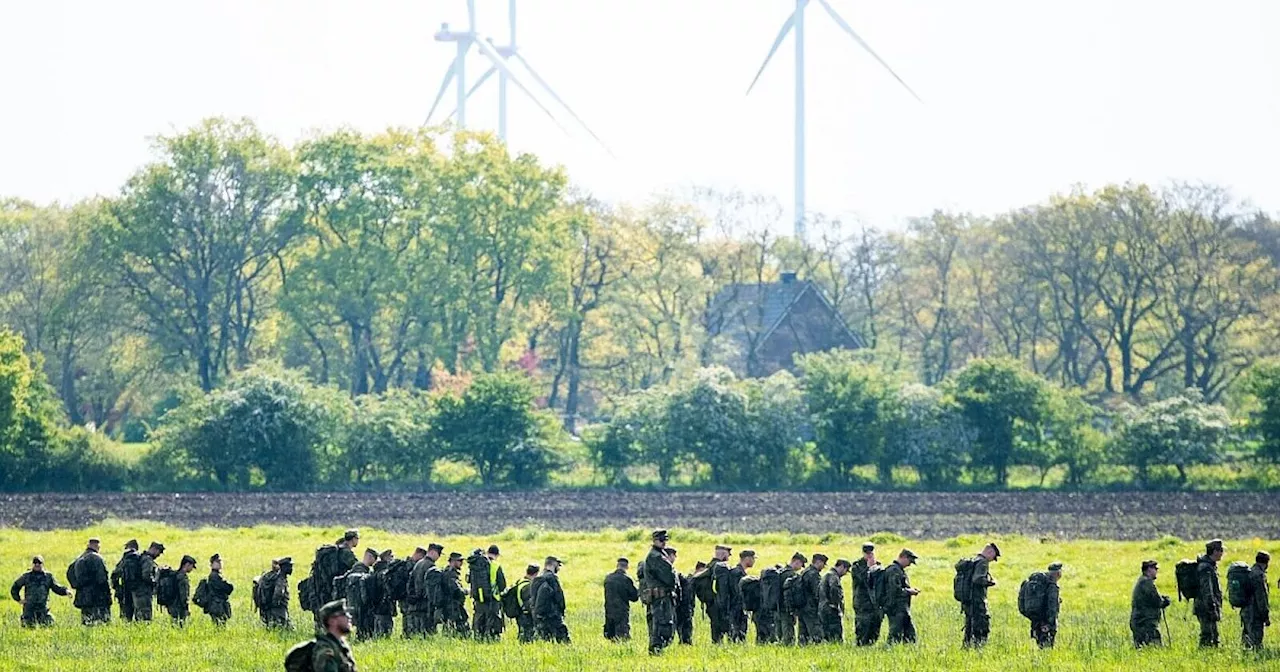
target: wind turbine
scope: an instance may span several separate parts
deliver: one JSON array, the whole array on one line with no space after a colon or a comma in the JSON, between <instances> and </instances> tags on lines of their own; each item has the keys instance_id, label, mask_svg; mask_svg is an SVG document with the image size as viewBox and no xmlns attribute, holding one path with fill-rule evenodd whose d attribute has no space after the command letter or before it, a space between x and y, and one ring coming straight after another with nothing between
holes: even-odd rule
<instances>
[{"instance_id":1,"label":"wind turbine","mask_svg":"<svg viewBox=\"0 0 1280 672\"><path fill-rule=\"evenodd\" d=\"M498 137L505 142L507 138L507 83L513 84L525 94L564 131L568 131L558 118L529 87L523 83L519 74L512 69L511 62L518 62L541 90L545 91L580 126L598 143L608 151L608 147L567 104L538 73L519 51L516 42L516 0L508 0L509 42L506 46L495 45L492 40L477 32L475 26L475 0L467 0L469 25L467 31L453 31L446 22L435 35L436 41L456 43L458 52L445 75L440 88L427 116L428 124L450 86L456 80L456 110L445 118L456 115L458 128L466 128L466 103L468 98L496 73L499 77L498 86ZM465 63L468 51L472 45L490 62L490 66L469 89L466 85Z\"/></svg>"},{"instance_id":2,"label":"wind turbine","mask_svg":"<svg viewBox=\"0 0 1280 672\"><path fill-rule=\"evenodd\" d=\"M805 81L804 56L804 13L811 0L796 0L796 8L784 22L771 48L747 90L748 96L770 61L789 32L794 30L796 55L795 62L795 109L794 170L795 236L802 242L805 238ZM817 0L839 27L878 62L919 102L919 97L906 83L839 14L827 0Z\"/></svg>"}]
</instances>

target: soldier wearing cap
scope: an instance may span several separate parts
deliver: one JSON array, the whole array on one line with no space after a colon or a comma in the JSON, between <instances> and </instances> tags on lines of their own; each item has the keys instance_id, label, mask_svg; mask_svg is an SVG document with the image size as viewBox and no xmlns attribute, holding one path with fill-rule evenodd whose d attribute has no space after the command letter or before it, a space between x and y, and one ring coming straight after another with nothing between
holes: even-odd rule
<instances>
[{"instance_id":1,"label":"soldier wearing cap","mask_svg":"<svg viewBox=\"0 0 1280 672\"><path fill-rule=\"evenodd\" d=\"M605 638L611 641L626 641L630 639L630 607L632 602L638 602L639 596L635 583L628 574L629 560L624 557L618 559L614 571L606 575L603 581L604 605L605 619L603 633Z\"/></svg>"},{"instance_id":2,"label":"soldier wearing cap","mask_svg":"<svg viewBox=\"0 0 1280 672\"><path fill-rule=\"evenodd\" d=\"M1044 610L1042 614L1031 622L1031 636L1041 649L1053 648L1056 638L1058 617L1061 603L1060 594L1060 582L1063 566L1062 562L1053 562L1047 566L1048 583L1045 587Z\"/></svg>"},{"instance_id":3,"label":"soldier wearing cap","mask_svg":"<svg viewBox=\"0 0 1280 672\"><path fill-rule=\"evenodd\" d=\"M657 654L670 644L674 635L677 585L673 563L668 557L665 551L669 537L667 530L659 529L652 533L652 545L646 557L644 571L647 597L649 609L649 654Z\"/></svg>"},{"instance_id":4,"label":"soldier wearing cap","mask_svg":"<svg viewBox=\"0 0 1280 672\"><path fill-rule=\"evenodd\" d=\"M500 639L504 626L501 602L501 596L506 591L507 585L505 574L499 563L500 548L492 543L481 557L477 551L468 562L477 562L473 559L483 557L472 568L468 574L468 580L471 584L471 595L473 602L473 632L476 638L492 641Z\"/></svg>"},{"instance_id":5,"label":"soldier wearing cap","mask_svg":"<svg viewBox=\"0 0 1280 672\"><path fill-rule=\"evenodd\" d=\"M461 569L464 559L461 553L451 552L441 578L441 624L447 634L460 637L466 637L470 635L469 619L465 607L465 602L468 592L463 585L461 577Z\"/></svg>"},{"instance_id":6,"label":"soldier wearing cap","mask_svg":"<svg viewBox=\"0 0 1280 672\"><path fill-rule=\"evenodd\" d=\"M745 549L739 553L739 562L730 569L728 590L731 600L729 606L730 631L729 636L732 642L742 642L746 640L748 629L748 617L744 607L744 603L741 587L742 579L748 575L749 571L754 565L756 558L755 550Z\"/></svg>"},{"instance_id":7,"label":"soldier wearing cap","mask_svg":"<svg viewBox=\"0 0 1280 672\"><path fill-rule=\"evenodd\" d=\"M370 576L366 580L366 587L373 589L366 591L371 603L365 605L365 610L369 612L369 621L373 627L367 632L361 632L361 640L367 636L378 638L390 636L394 629L394 618L396 614L396 603L392 596L388 573L395 559L393 550L389 548L378 553Z\"/></svg>"},{"instance_id":8,"label":"soldier wearing cap","mask_svg":"<svg viewBox=\"0 0 1280 672\"><path fill-rule=\"evenodd\" d=\"M796 618L798 629L797 639L800 645L822 643L824 639L824 632L819 610L819 604L821 588L821 571L825 569L828 557L821 553L815 553L809 566L800 573L800 589L804 590L803 606L796 611Z\"/></svg>"},{"instance_id":9,"label":"soldier wearing cap","mask_svg":"<svg viewBox=\"0 0 1280 672\"><path fill-rule=\"evenodd\" d=\"M995 542L990 542L983 548L982 552L975 557L971 575L969 600L961 605L965 617L964 647L980 647L987 642L990 631L990 617L987 599L988 589L996 585L996 580L990 575L990 563L998 561L1000 550Z\"/></svg>"},{"instance_id":10,"label":"soldier wearing cap","mask_svg":"<svg viewBox=\"0 0 1280 672\"><path fill-rule=\"evenodd\" d=\"M917 635L911 615L911 606L912 598L919 593L919 589L911 587L906 572L907 568L916 563L918 557L912 550L903 548L896 560L888 565L877 580L886 582L887 591L883 592L885 604L880 605L889 623L888 641L890 644L913 643L917 642Z\"/></svg>"},{"instance_id":11,"label":"soldier wearing cap","mask_svg":"<svg viewBox=\"0 0 1280 672\"><path fill-rule=\"evenodd\" d=\"M120 617L127 621L132 621L134 616L132 594L138 576L138 562L140 561L139 546L137 539L131 539L125 543L121 559L116 564L109 578L116 601L119 606Z\"/></svg>"},{"instance_id":12,"label":"soldier wearing cap","mask_svg":"<svg viewBox=\"0 0 1280 672\"><path fill-rule=\"evenodd\" d=\"M798 588L803 589L798 583L798 578L808 561L807 557L797 551L792 557L788 565L780 572L779 583L781 588L780 605L776 621L777 628L775 640L787 645L795 644L796 638L797 617L795 609L791 606L789 597L790 591ZM797 577L797 581L787 581L793 577Z\"/></svg>"},{"instance_id":13,"label":"soldier wearing cap","mask_svg":"<svg viewBox=\"0 0 1280 672\"><path fill-rule=\"evenodd\" d=\"M372 576L374 567L378 560L379 552L372 548L366 548L359 559L341 575L333 580L332 597L346 601L346 610L355 632L361 637L373 637L375 633L375 625L374 606L371 599L367 599L366 594L376 592ZM366 579L370 579L369 584L364 583ZM317 609L316 618L319 626Z\"/></svg>"},{"instance_id":14,"label":"soldier wearing cap","mask_svg":"<svg viewBox=\"0 0 1280 672\"><path fill-rule=\"evenodd\" d=\"M1206 543L1206 553L1197 559L1196 573L1199 589L1194 601L1193 611L1200 625L1200 634L1199 645L1204 648L1215 648L1219 646L1219 623L1222 617L1223 597L1218 577L1217 565L1225 553L1225 548L1221 539L1215 539Z\"/></svg>"},{"instance_id":15,"label":"soldier wearing cap","mask_svg":"<svg viewBox=\"0 0 1280 672\"><path fill-rule=\"evenodd\" d=\"M570 640L569 632L564 621L566 607L564 593L557 574L564 562L554 556L548 556L545 560L542 573L535 580L534 585L533 612L537 637L542 640L568 644Z\"/></svg>"},{"instance_id":16,"label":"soldier wearing cap","mask_svg":"<svg viewBox=\"0 0 1280 672\"><path fill-rule=\"evenodd\" d=\"M92 625L110 622L112 598L109 576L106 568L105 561L99 553L100 540L95 537L88 540L86 550L72 563L68 576L68 580L75 591L73 605L81 611L83 625Z\"/></svg>"},{"instance_id":17,"label":"soldier wearing cap","mask_svg":"<svg viewBox=\"0 0 1280 672\"><path fill-rule=\"evenodd\" d=\"M1162 645L1159 626L1163 610L1171 604L1170 598L1160 595L1155 583L1159 568L1156 560L1150 559L1141 562L1141 574L1133 588L1131 602L1130 627L1135 648L1141 648L1151 645Z\"/></svg>"},{"instance_id":18,"label":"soldier wearing cap","mask_svg":"<svg viewBox=\"0 0 1280 672\"><path fill-rule=\"evenodd\" d=\"M351 624L344 600L336 600L323 605L317 610L316 614L320 622L321 630L316 636L313 643L305 643L292 648L285 660L288 661L295 655L305 652L310 647L309 661L305 662L305 669L317 672L357 672L352 650L347 641L351 631ZM286 662L286 669L293 669Z\"/></svg>"},{"instance_id":19,"label":"soldier wearing cap","mask_svg":"<svg viewBox=\"0 0 1280 672\"><path fill-rule=\"evenodd\" d=\"M209 560L210 572L208 577L202 581L205 593L204 604L198 604L211 618L214 624L218 626L224 626L231 616L231 607L229 598L235 588L230 582L226 581L222 574L222 561L219 553L214 553ZM201 594L201 589L198 585L196 592L197 596Z\"/></svg>"},{"instance_id":20,"label":"soldier wearing cap","mask_svg":"<svg viewBox=\"0 0 1280 672\"><path fill-rule=\"evenodd\" d=\"M68 596L69 590L58 583L52 573L44 571L43 558L38 555L33 557L31 570L18 577L11 587L11 598L22 605L21 626L25 627L52 626L55 620L48 610L48 597L50 592L62 596Z\"/></svg>"},{"instance_id":21,"label":"soldier wearing cap","mask_svg":"<svg viewBox=\"0 0 1280 672\"><path fill-rule=\"evenodd\" d=\"M176 575L177 592L174 600L165 606L175 625L182 627L189 616L189 604L191 589L189 576L196 566L196 559L189 555L184 555L181 559Z\"/></svg>"},{"instance_id":22,"label":"soldier wearing cap","mask_svg":"<svg viewBox=\"0 0 1280 672\"><path fill-rule=\"evenodd\" d=\"M832 569L823 576L819 596L819 613L824 635L824 641L833 642L843 642L843 588L841 582L842 578L850 570L851 562L842 558L836 561Z\"/></svg>"},{"instance_id":23,"label":"soldier wearing cap","mask_svg":"<svg viewBox=\"0 0 1280 672\"><path fill-rule=\"evenodd\" d=\"M260 612L260 618L267 627L274 628L290 629L292 625L289 610L289 578L293 570L293 562L290 555L272 560L272 568L260 578L259 590L263 593L265 603Z\"/></svg>"},{"instance_id":24,"label":"soldier wearing cap","mask_svg":"<svg viewBox=\"0 0 1280 672\"><path fill-rule=\"evenodd\" d=\"M518 641L522 643L533 642L537 634L532 612L533 597L532 588L532 582L539 572L537 564L528 564L526 568L524 577L516 581L513 586L519 601L520 609L518 614L515 618L518 630Z\"/></svg>"},{"instance_id":25,"label":"soldier wearing cap","mask_svg":"<svg viewBox=\"0 0 1280 672\"><path fill-rule=\"evenodd\" d=\"M1247 587L1245 592L1247 600L1245 605L1240 611L1242 626L1242 643L1246 649L1261 651L1263 647L1265 627L1270 626L1269 611L1269 587L1266 573L1269 565L1270 555L1265 551L1258 551L1255 557L1255 563L1250 570Z\"/></svg>"},{"instance_id":26,"label":"soldier wearing cap","mask_svg":"<svg viewBox=\"0 0 1280 672\"><path fill-rule=\"evenodd\" d=\"M429 544L426 548L419 547L413 551L413 557L418 558L408 572L408 597L407 604L404 608L404 636L409 637L434 634L435 626L433 615L435 611L435 600L431 594L431 589L439 587L440 570L435 565L444 549L441 544ZM435 569L435 580L428 582L428 574Z\"/></svg>"},{"instance_id":27,"label":"soldier wearing cap","mask_svg":"<svg viewBox=\"0 0 1280 672\"><path fill-rule=\"evenodd\" d=\"M713 643L718 644L722 642L725 636L730 634L732 626L732 589L730 585L730 570L728 559L732 550L730 546L716 545L712 559L708 562L706 571L710 574L712 590L714 601L706 606L710 622L711 639Z\"/></svg>"},{"instance_id":28,"label":"soldier wearing cap","mask_svg":"<svg viewBox=\"0 0 1280 672\"><path fill-rule=\"evenodd\" d=\"M672 600L675 607L675 631L674 638L682 645L693 645L694 617L696 609L696 596L693 584L693 575L706 569L707 565L704 561L696 561L693 573L684 573L673 569L676 580L676 590ZM676 548L669 546L666 550L670 564L675 567L678 553Z\"/></svg>"},{"instance_id":29,"label":"soldier wearing cap","mask_svg":"<svg viewBox=\"0 0 1280 672\"><path fill-rule=\"evenodd\" d=\"M156 561L164 552L165 548L163 543L156 541L152 541L146 550L139 555L138 568L138 581L132 592L133 614L135 621L150 622L153 617L153 600L159 568Z\"/></svg>"},{"instance_id":30,"label":"soldier wearing cap","mask_svg":"<svg viewBox=\"0 0 1280 672\"><path fill-rule=\"evenodd\" d=\"M855 642L857 646L868 646L874 644L880 637L882 614L874 602L871 583L874 572L878 572L878 564L875 554L875 545L869 542L862 545L863 557L854 562L851 568L853 596L853 608L855 620Z\"/></svg>"}]
</instances>

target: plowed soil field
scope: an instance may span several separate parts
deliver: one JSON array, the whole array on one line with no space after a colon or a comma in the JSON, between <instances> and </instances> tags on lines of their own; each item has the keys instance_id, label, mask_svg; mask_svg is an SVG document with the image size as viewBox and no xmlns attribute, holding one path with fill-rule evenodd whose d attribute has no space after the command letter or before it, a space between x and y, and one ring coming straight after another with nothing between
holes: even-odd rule
<instances>
[{"instance_id":1,"label":"plowed soil field","mask_svg":"<svg viewBox=\"0 0 1280 672\"><path fill-rule=\"evenodd\" d=\"M443 534L488 534L514 527L539 526L550 530L593 531L601 529L664 526L719 532L758 533L769 532L863 534L885 531L916 539L944 539L963 534L993 533L1074 539L1144 540L1171 534L1185 539L1222 538L1280 538L1280 493L800 493L766 492L752 493L545 491L541 492L382 494L343 493L163 494L0 494L0 526L42 530L83 527L107 519L158 521L181 527L239 527L267 524L320 526L359 525L400 532L433 532Z\"/></svg>"}]
</instances>

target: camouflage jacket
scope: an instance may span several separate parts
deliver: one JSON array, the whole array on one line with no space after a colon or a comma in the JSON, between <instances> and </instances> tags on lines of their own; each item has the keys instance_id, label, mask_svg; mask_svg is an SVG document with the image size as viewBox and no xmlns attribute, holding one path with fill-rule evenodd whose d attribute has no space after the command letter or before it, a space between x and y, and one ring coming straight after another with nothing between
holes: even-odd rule
<instances>
[{"instance_id":1,"label":"camouflage jacket","mask_svg":"<svg viewBox=\"0 0 1280 672\"><path fill-rule=\"evenodd\" d=\"M37 605L46 604L50 592L66 597L69 593L67 588L58 584L54 576L48 572L31 570L21 575L13 584L11 588L11 597L16 601L22 602L24 598L27 605ZM25 595L20 597L20 591L25 590Z\"/></svg>"},{"instance_id":2,"label":"camouflage jacket","mask_svg":"<svg viewBox=\"0 0 1280 672\"><path fill-rule=\"evenodd\" d=\"M1242 616L1261 622L1269 622L1269 587L1267 581L1266 571L1260 564L1254 564L1250 571L1249 578L1249 587L1247 591L1249 601L1242 611Z\"/></svg>"},{"instance_id":3,"label":"camouflage jacket","mask_svg":"<svg viewBox=\"0 0 1280 672\"><path fill-rule=\"evenodd\" d=\"M78 608L100 607L112 605L112 601L109 578L103 558L96 552L86 549L75 562L75 574L80 586L75 592L74 606Z\"/></svg>"},{"instance_id":4,"label":"camouflage jacket","mask_svg":"<svg viewBox=\"0 0 1280 672\"><path fill-rule=\"evenodd\" d=\"M843 589L840 576L832 568L822 578L819 596L819 609L831 609L839 613L843 613Z\"/></svg>"},{"instance_id":5,"label":"camouflage jacket","mask_svg":"<svg viewBox=\"0 0 1280 672\"><path fill-rule=\"evenodd\" d=\"M1210 619L1215 621L1221 620L1223 600L1217 569L1217 563L1211 560L1208 555L1199 556L1196 573L1199 589L1194 602L1194 612L1197 617Z\"/></svg>"},{"instance_id":6,"label":"camouflage jacket","mask_svg":"<svg viewBox=\"0 0 1280 672\"><path fill-rule=\"evenodd\" d=\"M534 598L534 616L539 619L563 617L565 613L565 597L556 573L545 570L539 577L540 580Z\"/></svg>"},{"instance_id":7,"label":"camouflage jacket","mask_svg":"<svg viewBox=\"0 0 1280 672\"><path fill-rule=\"evenodd\" d=\"M604 600L604 609L606 616L615 617L626 617L630 610L630 603L638 601L638 591L632 579L623 570L617 570L607 574L603 582Z\"/></svg>"},{"instance_id":8,"label":"camouflage jacket","mask_svg":"<svg viewBox=\"0 0 1280 672\"><path fill-rule=\"evenodd\" d=\"M870 587L868 583L870 569L864 557L853 563L850 571L853 596L853 608L855 612L868 613L874 610L874 606Z\"/></svg>"},{"instance_id":9,"label":"camouflage jacket","mask_svg":"<svg viewBox=\"0 0 1280 672\"><path fill-rule=\"evenodd\" d=\"M1162 610L1164 606L1164 599L1160 594L1153 579L1143 575L1136 582L1132 592L1130 622L1131 627L1138 628L1153 627L1160 622Z\"/></svg>"},{"instance_id":10,"label":"camouflage jacket","mask_svg":"<svg viewBox=\"0 0 1280 672\"><path fill-rule=\"evenodd\" d=\"M650 549L645 561L645 579L650 589L661 589L668 596L676 591L676 579L674 570L671 564L666 558L662 550L655 546Z\"/></svg>"},{"instance_id":11,"label":"camouflage jacket","mask_svg":"<svg viewBox=\"0 0 1280 672\"><path fill-rule=\"evenodd\" d=\"M819 604L821 588L821 579L820 570L816 569L813 565L810 565L802 571L800 576L805 594L805 609L816 609Z\"/></svg>"},{"instance_id":12,"label":"camouflage jacket","mask_svg":"<svg viewBox=\"0 0 1280 672\"><path fill-rule=\"evenodd\" d=\"M981 603L985 603L989 587L994 584L994 580L990 574L990 562L985 556L979 555L975 559L975 561L972 572L970 602L974 604Z\"/></svg>"},{"instance_id":13,"label":"camouflage jacket","mask_svg":"<svg viewBox=\"0 0 1280 672\"><path fill-rule=\"evenodd\" d=\"M896 613L903 610L910 611L912 595L908 592L911 587L905 569L897 562L890 562L879 576L879 581L888 581L887 603L880 606L885 613Z\"/></svg>"},{"instance_id":14,"label":"camouflage jacket","mask_svg":"<svg viewBox=\"0 0 1280 672\"><path fill-rule=\"evenodd\" d=\"M312 652L312 660L311 671L316 672L356 672L356 666L350 646L345 642L326 633L317 637L315 641L315 646Z\"/></svg>"}]
</instances>

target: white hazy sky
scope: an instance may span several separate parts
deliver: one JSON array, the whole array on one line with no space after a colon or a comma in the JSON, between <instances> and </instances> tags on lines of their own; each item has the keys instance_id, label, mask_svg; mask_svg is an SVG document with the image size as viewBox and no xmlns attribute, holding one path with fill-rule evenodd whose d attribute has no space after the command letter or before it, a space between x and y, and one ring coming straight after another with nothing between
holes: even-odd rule
<instances>
[{"instance_id":1,"label":"white hazy sky","mask_svg":"<svg viewBox=\"0 0 1280 672\"><path fill-rule=\"evenodd\" d=\"M889 226L936 208L992 212L1034 202L1077 183L1189 179L1219 182L1263 209L1280 210L1280 0L829 0L926 101L921 106L842 33L815 1L807 11L809 210ZM149 137L187 127L205 116L249 116L285 142L346 124L366 131L421 123L454 51L431 37L442 21L465 25L465 0L0 0L0 193L45 201L114 193L130 172L150 158ZM765 193L789 207L792 196L793 45L789 37L750 98L744 92L794 2L790 0L523 0L518 4L520 50L616 153L613 159L579 131L567 136L513 89L510 143L566 166L575 181L605 199L639 201L660 190L697 184ZM479 30L506 42L506 0L477 0ZM468 105L470 126L496 127L496 85L490 82ZM484 68L473 56L472 76Z\"/></svg>"}]
</instances>

